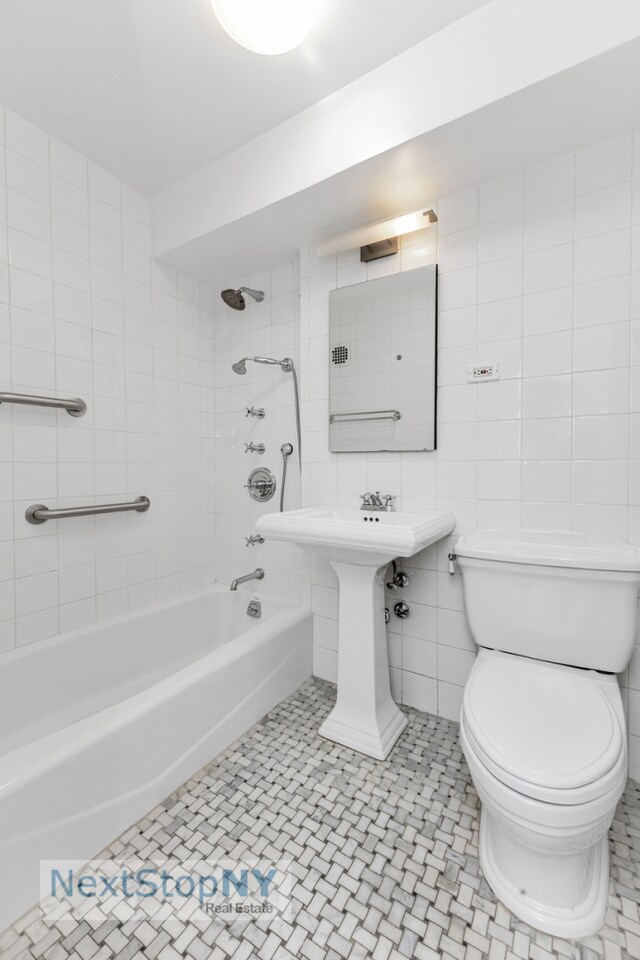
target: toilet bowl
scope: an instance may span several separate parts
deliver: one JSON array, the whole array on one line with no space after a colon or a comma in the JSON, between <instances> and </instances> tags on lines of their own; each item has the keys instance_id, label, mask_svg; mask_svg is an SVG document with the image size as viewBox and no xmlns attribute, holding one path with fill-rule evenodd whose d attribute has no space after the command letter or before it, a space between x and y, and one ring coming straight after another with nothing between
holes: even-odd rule
<instances>
[{"instance_id":1,"label":"toilet bowl","mask_svg":"<svg viewBox=\"0 0 640 960\"><path fill-rule=\"evenodd\" d=\"M584 537L574 534L479 531L460 539L454 550L462 573L467 614L479 651L465 687L460 724L461 744L481 803L480 862L488 882L499 899L527 924L553 935L576 939L595 933L604 921L608 890L608 831L627 778L626 726L616 671L625 668L635 641L636 598L640 579L640 551L614 538ZM605 621L610 629L599 632Z\"/></svg>"},{"instance_id":2,"label":"toilet bowl","mask_svg":"<svg viewBox=\"0 0 640 960\"><path fill-rule=\"evenodd\" d=\"M461 742L482 807L480 833L480 859L487 880L499 899L523 920L548 933L574 939L598 931L606 911L608 880L607 832L626 782L627 756L622 705L616 678L574 668L549 665L509 654L481 650L466 686L461 717ZM548 702L548 688L569 698ZM534 722L543 700L542 724ZM515 698L522 697L523 710L514 709ZM581 726L584 736L575 735Z\"/></svg>"}]
</instances>

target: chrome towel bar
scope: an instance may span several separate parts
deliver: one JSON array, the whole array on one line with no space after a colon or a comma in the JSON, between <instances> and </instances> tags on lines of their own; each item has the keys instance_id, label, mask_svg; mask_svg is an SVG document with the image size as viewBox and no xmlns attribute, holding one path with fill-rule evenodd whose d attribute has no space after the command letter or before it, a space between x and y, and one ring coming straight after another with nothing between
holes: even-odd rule
<instances>
[{"instance_id":1,"label":"chrome towel bar","mask_svg":"<svg viewBox=\"0 0 640 960\"><path fill-rule=\"evenodd\" d=\"M68 399L30 395L8 392L0 392L0 403L10 403L26 405L59 408L65 409L71 416L80 417L86 413L86 404L81 398L72 398Z\"/></svg>"},{"instance_id":2,"label":"chrome towel bar","mask_svg":"<svg viewBox=\"0 0 640 960\"><path fill-rule=\"evenodd\" d=\"M150 508L150 499L145 496L140 496L134 501L92 506L74 507L63 509L51 509L41 504L33 504L27 510L25 515L28 522L35 524L42 524L48 520L55 519L132 511L145 512Z\"/></svg>"},{"instance_id":3,"label":"chrome towel bar","mask_svg":"<svg viewBox=\"0 0 640 960\"><path fill-rule=\"evenodd\" d=\"M355 411L330 414L329 419L330 423L348 421L375 420L391 419L396 422L402 418L402 414L397 410L375 410L373 411Z\"/></svg>"}]
</instances>

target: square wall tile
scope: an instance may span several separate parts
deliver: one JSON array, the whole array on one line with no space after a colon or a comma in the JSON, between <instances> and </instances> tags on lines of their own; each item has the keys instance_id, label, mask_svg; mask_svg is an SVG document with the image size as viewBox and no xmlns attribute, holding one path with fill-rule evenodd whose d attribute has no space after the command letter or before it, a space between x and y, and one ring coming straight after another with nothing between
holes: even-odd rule
<instances>
[{"instance_id":1,"label":"square wall tile","mask_svg":"<svg viewBox=\"0 0 640 960\"><path fill-rule=\"evenodd\" d=\"M572 243L524 254L524 279L523 288L524 294L532 294L572 285L573 281L574 261L574 246Z\"/></svg>"},{"instance_id":2,"label":"square wall tile","mask_svg":"<svg viewBox=\"0 0 640 960\"><path fill-rule=\"evenodd\" d=\"M524 201L524 175L519 173L504 176L481 185L479 192L479 218L481 224L514 216L522 212Z\"/></svg>"},{"instance_id":3,"label":"square wall tile","mask_svg":"<svg viewBox=\"0 0 640 960\"><path fill-rule=\"evenodd\" d=\"M619 322L630 318L630 279L628 274L611 278L581 283L574 288L574 326L579 327Z\"/></svg>"},{"instance_id":4,"label":"square wall tile","mask_svg":"<svg viewBox=\"0 0 640 960\"><path fill-rule=\"evenodd\" d=\"M478 189L475 188L447 196L440 200L438 204L438 235L442 237L448 234L474 227L478 224Z\"/></svg>"},{"instance_id":5,"label":"square wall tile","mask_svg":"<svg viewBox=\"0 0 640 960\"><path fill-rule=\"evenodd\" d=\"M478 261L482 263L508 258L521 255L523 251L523 222L521 213L517 215L484 223L479 227L478 250Z\"/></svg>"},{"instance_id":6,"label":"square wall tile","mask_svg":"<svg viewBox=\"0 0 640 960\"><path fill-rule=\"evenodd\" d=\"M525 500L541 502L571 502L572 485L572 465L570 461L524 461L523 466L523 496Z\"/></svg>"},{"instance_id":7,"label":"square wall tile","mask_svg":"<svg viewBox=\"0 0 640 960\"><path fill-rule=\"evenodd\" d=\"M523 423L523 458L530 460L567 460L572 458L572 422L570 418L558 418L527 420Z\"/></svg>"},{"instance_id":8,"label":"square wall tile","mask_svg":"<svg viewBox=\"0 0 640 960\"><path fill-rule=\"evenodd\" d=\"M571 154L541 164L530 168L525 171L525 210L531 210L572 198L574 193L575 181L575 155Z\"/></svg>"},{"instance_id":9,"label":"square wall tile","mask_svg":"<svg viewBox=\"0 0 640 960\"><path fill-rule=\"evenodd\" d=\"M528 253L573 242L574 236L574 205L573 200L566 200L561 202L547 205L527 212L524 221L524 251Z\"/></svg>"},{"instance_id":10,"label":"square wall tile","mask_svg":"<svg viewBox=\"0 0 640 960\"><path fill-rule=\"evenodd\" d=\"M478 302L481 303L518 297L522 294L523 284L523 270L521 257L511 257L509 258L481 264L478 269Z\"/></svg>"},{"instance_id":11,"label":"square wall tile","mask_svg":"<svg viewBox=\"0 0 640 960\"><path fill-rule=\"evenodd\" d=\"M575 245L575 280L576 284L628 274L631 254L631 236L629 228L600 235L577 241Z\"/></svg>"},{"instance_id":12,"label":"square wall tile","mask_svg":"<svg viewBox=\"0 0 640 960\"><path fill-rule=\"evenodd\" d=\"M581 195L576 199L575 224L575 239L580 239L617 230L629 226L631 222L631 182L627 181L595 192Z\"/></svg>"},{"instance_id":13,"label":"square wall tile","mask_svg":"<svg viewBox=\"0 0 640 960\"><path fill-rule=\"evenodd\" d=\"M629 418L626 414L618 415L577 417L573 420L573 457L578 460L593 460L597 459L614 460L623 459L631 455L629 444L629 435L630 427ZM632 430L631 449L634 447Z\"/></svg>"},{"instance_id":14,"label":"square wall tile","mask_svg":"<svg viewBox=\"0 0 640 960\"><path fill-rule=\"evenodd\" d=\"M525 336L555 332L572 329L573 321L574 291L572 287L567 286L551 290L527 295L523 299L523 332Z\"/></svg>"},{"instance_id":15,"label":"square wall tile","mask_svg":"<svg viewBox=\"0 0 640 960\"><path fill-rule=\"evenodd\" d=\"M632 168L632 136L623 136L579 151L576 158L576 194L582 194L587 193L623 182L631 178Z\"/></svg>"},{"instance_id":16,"label":"square wall tile","mask_svg":"<svg viewBox=\"0 0 640 960\"><path fill-rule=\"evenodd\" d=\"M610 368L621 368L629 362L630 348L630 324L628 322L585 327L575 330L574 337L573 369L577 372Z\"/></svg>"},{"instance_id":17,"label":"square wall tile","mask_svg":"<svg viewBox=\"0 0 640 960\"><path fill-rule=\"evenodd\" d=\"M578 373L574 375L573 392L573 408L574 416L600 416L608 414L619 414L629 412L629 379L626 368L593 372Z\"/></svg>"},{"instance_id":18,"label":"square wall tile","mask_svg":"<svg viewBox=\"0 0 640 960\"><path fill-rule=\"evenodd\" d=\"M576 460L573 466L573 501L579 503L608 504L626 504L628 495L628 479L626 462L611 460L584 461Z\"/></svg>"},{"instance_id":19,"label":"square wall tile","mask_svg":"<svg viewBox=\"0 0 640 960\"><path fill-rule=\"evenodd\" d=\"M572 334L568 331L528 337L523 340L523 377L545 377L572 372Z\"/></svg>"}]
</instances>

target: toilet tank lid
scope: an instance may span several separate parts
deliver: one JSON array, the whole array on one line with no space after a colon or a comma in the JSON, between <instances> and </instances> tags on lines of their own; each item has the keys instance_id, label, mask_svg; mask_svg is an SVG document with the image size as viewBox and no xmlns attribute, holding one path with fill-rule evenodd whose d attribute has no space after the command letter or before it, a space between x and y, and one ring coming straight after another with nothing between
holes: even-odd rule
<instances>
[{"instance_id":1,"label":"toilet tank lid","mask_svg":"<svg viewBox=\"0 0 640 960\"><path fill-rule=\"evenodd\" d=\"M454 548L456 556L506 562L574 568L631 572L640 572L640 549L617 537L559 531L515 530L477 530L459 538Z\"/></svg>"}]
</instances>

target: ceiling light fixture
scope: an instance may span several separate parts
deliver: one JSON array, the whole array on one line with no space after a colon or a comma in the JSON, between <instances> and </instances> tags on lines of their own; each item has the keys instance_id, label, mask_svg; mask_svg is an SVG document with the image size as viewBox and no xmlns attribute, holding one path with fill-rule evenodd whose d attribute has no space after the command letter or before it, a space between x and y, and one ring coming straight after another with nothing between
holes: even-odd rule
<instances>
[{"instance_id":1,"label":"ceiling light fixture","mask_svg":"<svg viewBox=\"0 0 640 960\"><path fill-rule=\"evenodd\" d=\"M211 0L213 10L221 25L234 41L252 52L265 55L276 55L285 53L300 45L311 31L321 4L322 0Z\"/></svg>"},{"instance_id":2,"label":"ceiling light fixture","mask_svg":"<svg viewBox=\"0 0 640 960\"><path fill-rule=\"evenodd\" d=\"M381 221L332 237L317 244L316 253L321 257L333 255L360 247L361 253L361 261L365 262L398 253L398 237L423 229L438 220L434 209L421 209L412 213Z\"/></svg>"}]
</instances>

